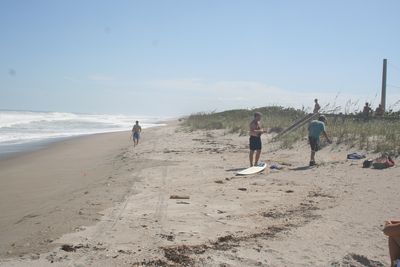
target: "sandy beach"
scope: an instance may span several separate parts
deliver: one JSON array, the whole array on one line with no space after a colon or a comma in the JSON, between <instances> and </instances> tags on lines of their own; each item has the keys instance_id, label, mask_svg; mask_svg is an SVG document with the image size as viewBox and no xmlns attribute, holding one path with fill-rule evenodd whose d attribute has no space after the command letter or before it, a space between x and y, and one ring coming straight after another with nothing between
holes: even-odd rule
<instances>
[{"instance_id":1,"label":"sandy beach","mask_svg":"<svg viewBox=\"0 0 400 267\"><path fill-rule=\"evenodd\" d=\"M292 149L280 150L278 143L270 143L271 136L264 136L262 160L280 165L282 170L270 169L252 176L235 176L236 172L248 166L248 137L229 134L222 130L188 132L175 121L166 126L144 129L140 145L134 148L127 132L100 134L70 139L51 145L46 148L0 161L0 266L278 266L389 266L387 240L381 231L385 219L400 217L397 185L400 178L400 172L397 166L384 170L362 169L362 160L346 160L346 154L353 151L342 146L330 145L317 154L318 167L308 169L309 147L306 140L302 140ZM368 154L372 159L378 155Z\"/></svg>"}]
</instances>

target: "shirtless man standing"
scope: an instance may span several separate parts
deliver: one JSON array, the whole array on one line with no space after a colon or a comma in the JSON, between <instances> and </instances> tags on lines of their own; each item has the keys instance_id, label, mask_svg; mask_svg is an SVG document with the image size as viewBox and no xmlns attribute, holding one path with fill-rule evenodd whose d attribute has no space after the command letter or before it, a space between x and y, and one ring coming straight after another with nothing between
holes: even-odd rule
<instances>
[{"instance_id":1,"label":"shirtless man standing","mask_svg":"<svg viewBox=\"0 0 400 267\"><path fill-rule=\"evenodd\" d=\"M140 137L141 130L142 130L141 126L140 126L138 121L136 121L136 122L132 129L132 137L134 144L134 146L138 145Z\"/></svg>"},{"instance_id":2,"label":"shirtless man standing","mask_svg":"<svg viewBox=\"0 0 400 267\"><path fill-rule=\"evenodd\" d=\"M254 118L251 122L249 126L250 128L250 137L249 139L250 151L249 155L250 165L251 166L257 166L260 156L262 147L261 139L261 135L267 131L263 129L262 130L260 121L261 119L261 113L257 112L254 114ZM256 153L254 161L254 165L253 164L254 151Z\"/></svg>"}]
</instances>

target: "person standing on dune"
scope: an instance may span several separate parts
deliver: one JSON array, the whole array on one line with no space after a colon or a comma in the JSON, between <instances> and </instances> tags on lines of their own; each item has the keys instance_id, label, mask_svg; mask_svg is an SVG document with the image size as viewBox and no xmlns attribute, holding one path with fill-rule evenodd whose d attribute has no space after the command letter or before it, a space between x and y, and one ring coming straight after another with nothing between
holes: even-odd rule
<instances>
[{"instance_id":1,"label":"person standing on dune","mask_svg":"<svg viewBox=\"0 0 400 267\"><path fill-rule=\"evenodd\" d=\"M366 102L364 108L363 106L362 116L363 116L365 121L367 121L368 120L370 115L372 112L372 110L368 102Z\"/></svg>"},{"instance_id":2,"label":"person standing on dune","mask_svg":"<svg viewBox=\"0 0 400 267\"><path fill-rule=\"evenodd\" d=\"M321 108L318 102L318 99L314 99L315 104L314 107L313 112L314 114L319 112L319 111Z\"/></svg>"},{"instance_id":3,"label":"person standing on dune","mask_svg":"<svg viewBox=\"0 0 400 267\"><path fill-rule=\"evenodd\" d=\"M261 136L261 135L267 131L261 128L261 123L260 123L262 115L258 112L254 113L254 118L251 122L249 126L250 130L250 136L249 141L250 151L249 156L250 164L251 168L253 166L257 166L260 156L262 147ZM254 161L254 165L253 164L254 152L256 152L256 153Z\"/></svg>"},{"instance_id":4,"label":"person standing on dune","mask_svg":"<svg viewBox=\"0 0 400 267\"><path fill-rule=\"evenodd\" d=\"M138 121L136 121L136 122L132 129L132 139L134 143L134 146L138 145L140 137L141 132L142 130L141 126L140 126Z\"/></svg>"}]
</instances>

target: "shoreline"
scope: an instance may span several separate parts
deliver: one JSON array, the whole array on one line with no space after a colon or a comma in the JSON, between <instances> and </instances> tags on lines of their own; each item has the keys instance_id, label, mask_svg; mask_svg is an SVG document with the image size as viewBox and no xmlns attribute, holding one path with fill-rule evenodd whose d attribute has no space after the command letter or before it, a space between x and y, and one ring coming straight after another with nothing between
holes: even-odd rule
<instances>
[{"instance_id":1,"label":"shoreline","mask_svg":"<svg viewBox=\"0 0 400 267\"><path fill-rule=\"evenodd\" d=\"M108 114L92 114L65 112L44 111L0 110L1 123L0 132L0 159L5 158L26 152L37 150L57 142L67 139L95 134L129 131L135 120L140 120L143 129L160 126L163 126L163 121L174 120L173 118L138 115Z\"/></svg>"},{"instance_id":2,"label":"shoreline","mask_svg":"<svg viewBox=\"0 0 400 267\"><path fill-rule=\"evenodd\" d=\"M0 145L1 149L5 148L7 150L5 151L1 151L0 153L0 161L6 159L12 158L27 153L34 152L47 147L56 143L73 138L77 138L85 136L86 135L81 135L77 136L65 137L51 138L42 140L38 140L29 142L14 144L4 144Z\"/></svg>"},{"instance_id":3,"label":"shoreline","mask_svg":"<svg viewBox=\"0 0 400 267\"><path fill-rule=\"evenodd\" d=\"M0 211L7 211L8 215L0 212L0 266L193 266L334 266L385 266L388 260L387 241L381 230L383 221L400 213L396 200L396 187L390 186L400 178L397 166L384 170L362 169L362 161L346 160L347 148L332 146L322 149L316 157L320 165L315 168L308 168L309 147L304 139L292 149L281 150L277 144L268 142L272 136L264 136L265 145L261 160L282 166L282 170L269 170L253 176L236 176L234 172L248 166L248 138L220 130L187 132L175 123L146 130L139 146L134 148L124 133L105 134L67 141L7 162L0 161L0 177L7 173L14 175L11 185L0 179ZM185 196L185 199L171 199L172 195ZM40 182L31 183L33 174ZM28 203L23 201L29 194L32 198ZM21 240L13 241L19 235Z\"/></svg>"},{"instance_id":4,"label":"shoreline","mask_svg":"<svg viewBox=\"0 0 400 267\"><path fill-rule=\"evenodd\" d=\"M3 160L16 157L22 155L40 150L64 141L91 136L99 135L104 134L109 134L126 132L130 133L130 130L120 130L118 131L92 133L82 134L70 136L49 138L24 142L25 143L9 144L0 144L0 148L4 149L5 147L6 151L0 151L0 161ZM147 127L142 129L149 129L157 127L161 127L166 125L171 121L160 121L155 123L159 125Z\"/></svg>"}]
</instances>

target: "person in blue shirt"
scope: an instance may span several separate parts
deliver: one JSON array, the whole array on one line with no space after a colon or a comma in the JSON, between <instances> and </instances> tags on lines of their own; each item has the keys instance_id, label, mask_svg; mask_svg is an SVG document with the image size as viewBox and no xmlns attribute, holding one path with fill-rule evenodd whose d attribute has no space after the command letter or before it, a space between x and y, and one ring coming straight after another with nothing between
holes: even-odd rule
<instances>
[{"instance_id":1,"label":"person in blue shirt","mask_svg":"<svg viewBox=\"0 0 400 267\"><path fill-rule=\"evenodd\" d=\"M320 115L322 116L319 116L318 120L314 120L310 123L308 127L309 137L309 142L311 149L311 156L309 165L314 167L315 163L315 155L318 150L320 150L320 136L322 133L329 143L332 143L325 130L325 125L327 122L326 118L324 115Z\"/></svg>"}]
</instances>

